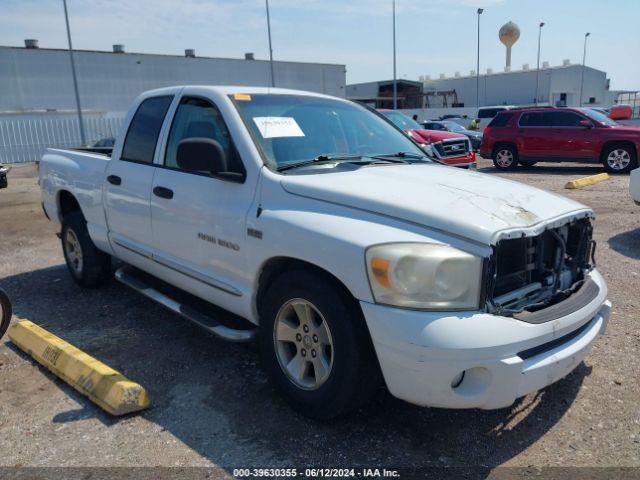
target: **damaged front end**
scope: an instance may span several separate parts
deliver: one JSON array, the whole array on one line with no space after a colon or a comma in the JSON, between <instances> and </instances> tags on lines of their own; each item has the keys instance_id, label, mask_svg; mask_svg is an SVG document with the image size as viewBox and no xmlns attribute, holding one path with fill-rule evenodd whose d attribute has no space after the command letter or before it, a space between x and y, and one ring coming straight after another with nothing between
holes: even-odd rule
<instances>
[{"instance_id":1,"label":"damaged front end","mask_svg":"<svg viewBox=\"0 0 640 480\"><path fill-rule=\"evenodd\" d=\"M561 226L545 230L537 236L526 236L500 240L495 247L487 267L486 307L489 312L502 315L511 316L527 321L530 315L532 321L542 320L544 315L534 313L573 297L580 302L585 302L596 293L587 275L594 266L595 241L591 238L593 229L590 218L581 218Z\"/></svg>"}]
</instances>

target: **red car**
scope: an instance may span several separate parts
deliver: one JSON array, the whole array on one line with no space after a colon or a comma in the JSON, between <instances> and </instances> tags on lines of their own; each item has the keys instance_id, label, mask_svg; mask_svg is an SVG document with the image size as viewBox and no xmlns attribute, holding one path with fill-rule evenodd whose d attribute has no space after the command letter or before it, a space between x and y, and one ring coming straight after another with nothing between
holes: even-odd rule
<instances>
[{"instance_id":1,"label":"red car","mask_svg":"<svg viewBox=\"0 0 640 480\"><path fill-rule=\"evenodd\" d=\"M627 172L637 167L637 153L640 146L640 128L620 125L600 112L588 108L539 107L509 110L499 113L484 130L480 153L484 158L492 158L496 167L503 170L515 168L517 164L531 166L538 162L577 162L602 163L607 171L618 173Z\"/></svg>"},{"instance_id":2,"label":"red car","mask_svg":"<svg viewBox=\"0 0 640 480\"><path fill-rule=\"evenodd\" d=\"M438 130L427 130L415 121L397 110L391 110L379 109L378 111L384 115L398 127L420 144L428 155L437 159L446 164L466 168L476 168L476 156L467 137L461 134Z\"/></svg>"}]
</instances>

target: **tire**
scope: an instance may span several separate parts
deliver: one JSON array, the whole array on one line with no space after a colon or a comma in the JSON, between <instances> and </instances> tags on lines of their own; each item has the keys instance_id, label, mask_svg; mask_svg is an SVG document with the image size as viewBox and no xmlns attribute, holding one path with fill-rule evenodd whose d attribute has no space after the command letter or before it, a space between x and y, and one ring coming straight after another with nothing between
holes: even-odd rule
<instances>
[{"instance_id":1,"label":"tire","mask_svg":"<svg viewBox=\"0 0 640 480\"><path fill-rule=\"evenodd\" d=\"M97 249L88 233L85 220L81 212L71 212L63 217L61 239L63 252L67 267L72 277L77 284L85 288L96 288L107 282L111 277L111 256Z\"/></svg>"},{"instance_id":2,"label":"tire","mask_svg":"<svg viewBox=\"0 0 640 480\"><path fill-rule=\"evenodd\" d=\"M8 296L4 291L0 289L0 339L4 336L9 326L10 322L12 318L12 306Z\"/></svg>"},{"instance_id":3,"label":"tire","mask_svg":"<svg viewBox=\"0 0 640 480\"><path fill-rule=\"evenodd\" d=\"M602 155L602 162L606 170L611 173L627 173L629 172L637 167L637 157L635 149L625 144L612 144L604 149Z\"/></svg>"},{"instance_id":4,"label":"tire","mask_svg":"<svg viewBox=\"0 0 640 480\"><path fill-rule=\"evenodd\" d=\"M514 146L508 145L502 145L504 146L499 146L494 150L493 157L493 162L496 167L501 170L509 170L513 169L517 166L518 162L518 155L517 150Z\"/></svg>"},{"instance_id":5,"label":"tire","mask_svg":"<svg viewBox=\"0 0 640 480\"><path fill-rule=\"evenodd\" d=\"M327 275L309 270L293 270L277 277L265 294L260 304L260 318L259 339L262 364L275 386L290 405L304 416L320 420L327 420L347 413L369 400L380 383L380 373L376 356L361 312L355 300L337 286L335 281Z\"/></svg>"},{"instance_id":6,"label":"tire","mask_svg":"<svg viewBox=\"0 0 640 480\"><path fill-rule=\"evenodd\" d=\"M519 162L518 162L522 167L527 168L534 166L537 162L538 161L527 161L519 160Z\"/></svg>"}]
</instances>

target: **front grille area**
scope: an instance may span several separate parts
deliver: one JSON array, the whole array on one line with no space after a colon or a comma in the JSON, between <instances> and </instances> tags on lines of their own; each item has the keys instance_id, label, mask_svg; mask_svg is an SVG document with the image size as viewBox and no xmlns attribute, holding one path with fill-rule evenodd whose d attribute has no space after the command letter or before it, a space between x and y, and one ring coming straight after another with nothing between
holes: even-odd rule
<instances>
[{"instance_id":1,"label":"front grille area","mask_svg":"<svg viewBox=\"0 0 640 480\"><path fill-rule=\"evenodd\" d=\"M558 228L546 230L538 236L501 240L496 247L490 263L487 293L488 310L508 314L537 311L566 299L581 287L587 271L591 269L590 261L593 257L594 244L592 240L592 227L589 218L583 218Z\"/></svg>"},{"instance_id":2,"label":"front grille area","mask_svg":"<svg viewBox=\"0 0 640 480\"><path fill-rule=\"evenodd\" d=\"M463 139L447 140L440 142L434 143L433 145L440 157L445 158L455 157L462 156L466 155L469 151L469 143L468 139L464 138Z\"/></svg>"}]
</instances>

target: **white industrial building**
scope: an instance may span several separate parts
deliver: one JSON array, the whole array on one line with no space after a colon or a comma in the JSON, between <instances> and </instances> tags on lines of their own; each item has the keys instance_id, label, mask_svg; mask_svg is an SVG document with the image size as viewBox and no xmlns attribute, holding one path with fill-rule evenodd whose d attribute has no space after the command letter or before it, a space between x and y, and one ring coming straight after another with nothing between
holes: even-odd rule
<instances>
[{"instance_id":1,"label":"white industrial building","mask_svg":"<svg viewBox=\"0 0 640 480\"><path fill-rule=\"evenodd\" d=\"M134 98L145 90L173 85L192 84L270 86L270 65L268 61L254 60L252 54L247 54L245 59L210 58L198 57L193 50L185 50L185 56L130 53L125 53L121 45L114 45L114 52L75 50L75 59L82 109L91 112L125 112ZM65 49L25 48L0 46L0 113L13 112L72 111L76 109L69 54ZM345 65L274 61L274 78L277 87L301 89L345 97L346 72Z\"/></svg>"},{"instance_id":2,"label":"white industrial building","mask_svg":"<svg viewBox=\"0 0 640 480\"><path fill-rule=\"evenodd\" d=\"M536 100L536 78L539 78L537 99L538 103L553 105L575 106L584 105L608 107L615 103L619 92L610 90L606 72L591 67L572 64L567 60L560 66L550 66L545 61L538 72L536 68L530 69L528 65L523 65L523 70L494 72L490 69L479 76L479 102L481 106L494 105L521 105L534 104ZM424 85L423 89L426 101L424 107L429 108L442 107L442 98L446 96L449 106L453 104L459 107L476 107L477 80L475 71L471 71L469 75L461 75L457 73L449 77L443 74L436 80L426 76L420 78ZM579 99L583 72L582 103ZM428 103L431 98L434 102Z\"/></svg>"},{"instance_id":3,"label":"white industrial building","mask_svg":"<svg viewBox=\"0 0 640 480\"><path fill-rule=\"evenodd\" d=\"M185 50L185 56L132 53L125 53L123 45L115 45L112 52L75 50L74 54L85 135L84 144L90 144L102 138L115 137L118 133L124 116L135 97L144 91L167 86L188 84L266 86L271 85L271 65L269 61L255 60L252 54L246 54L244 59L214 58L197 57L194 50ZM81 145L83 141L80 135L69 50L38 48L37 40L25 40L25 47L0 46L0 163L26 162L38 159L46 147L69 147ZM346 70L344 65L278 61L273 61L275 86L318 92L341 97L345 96Z\"/></svg>"}]
</instances>

